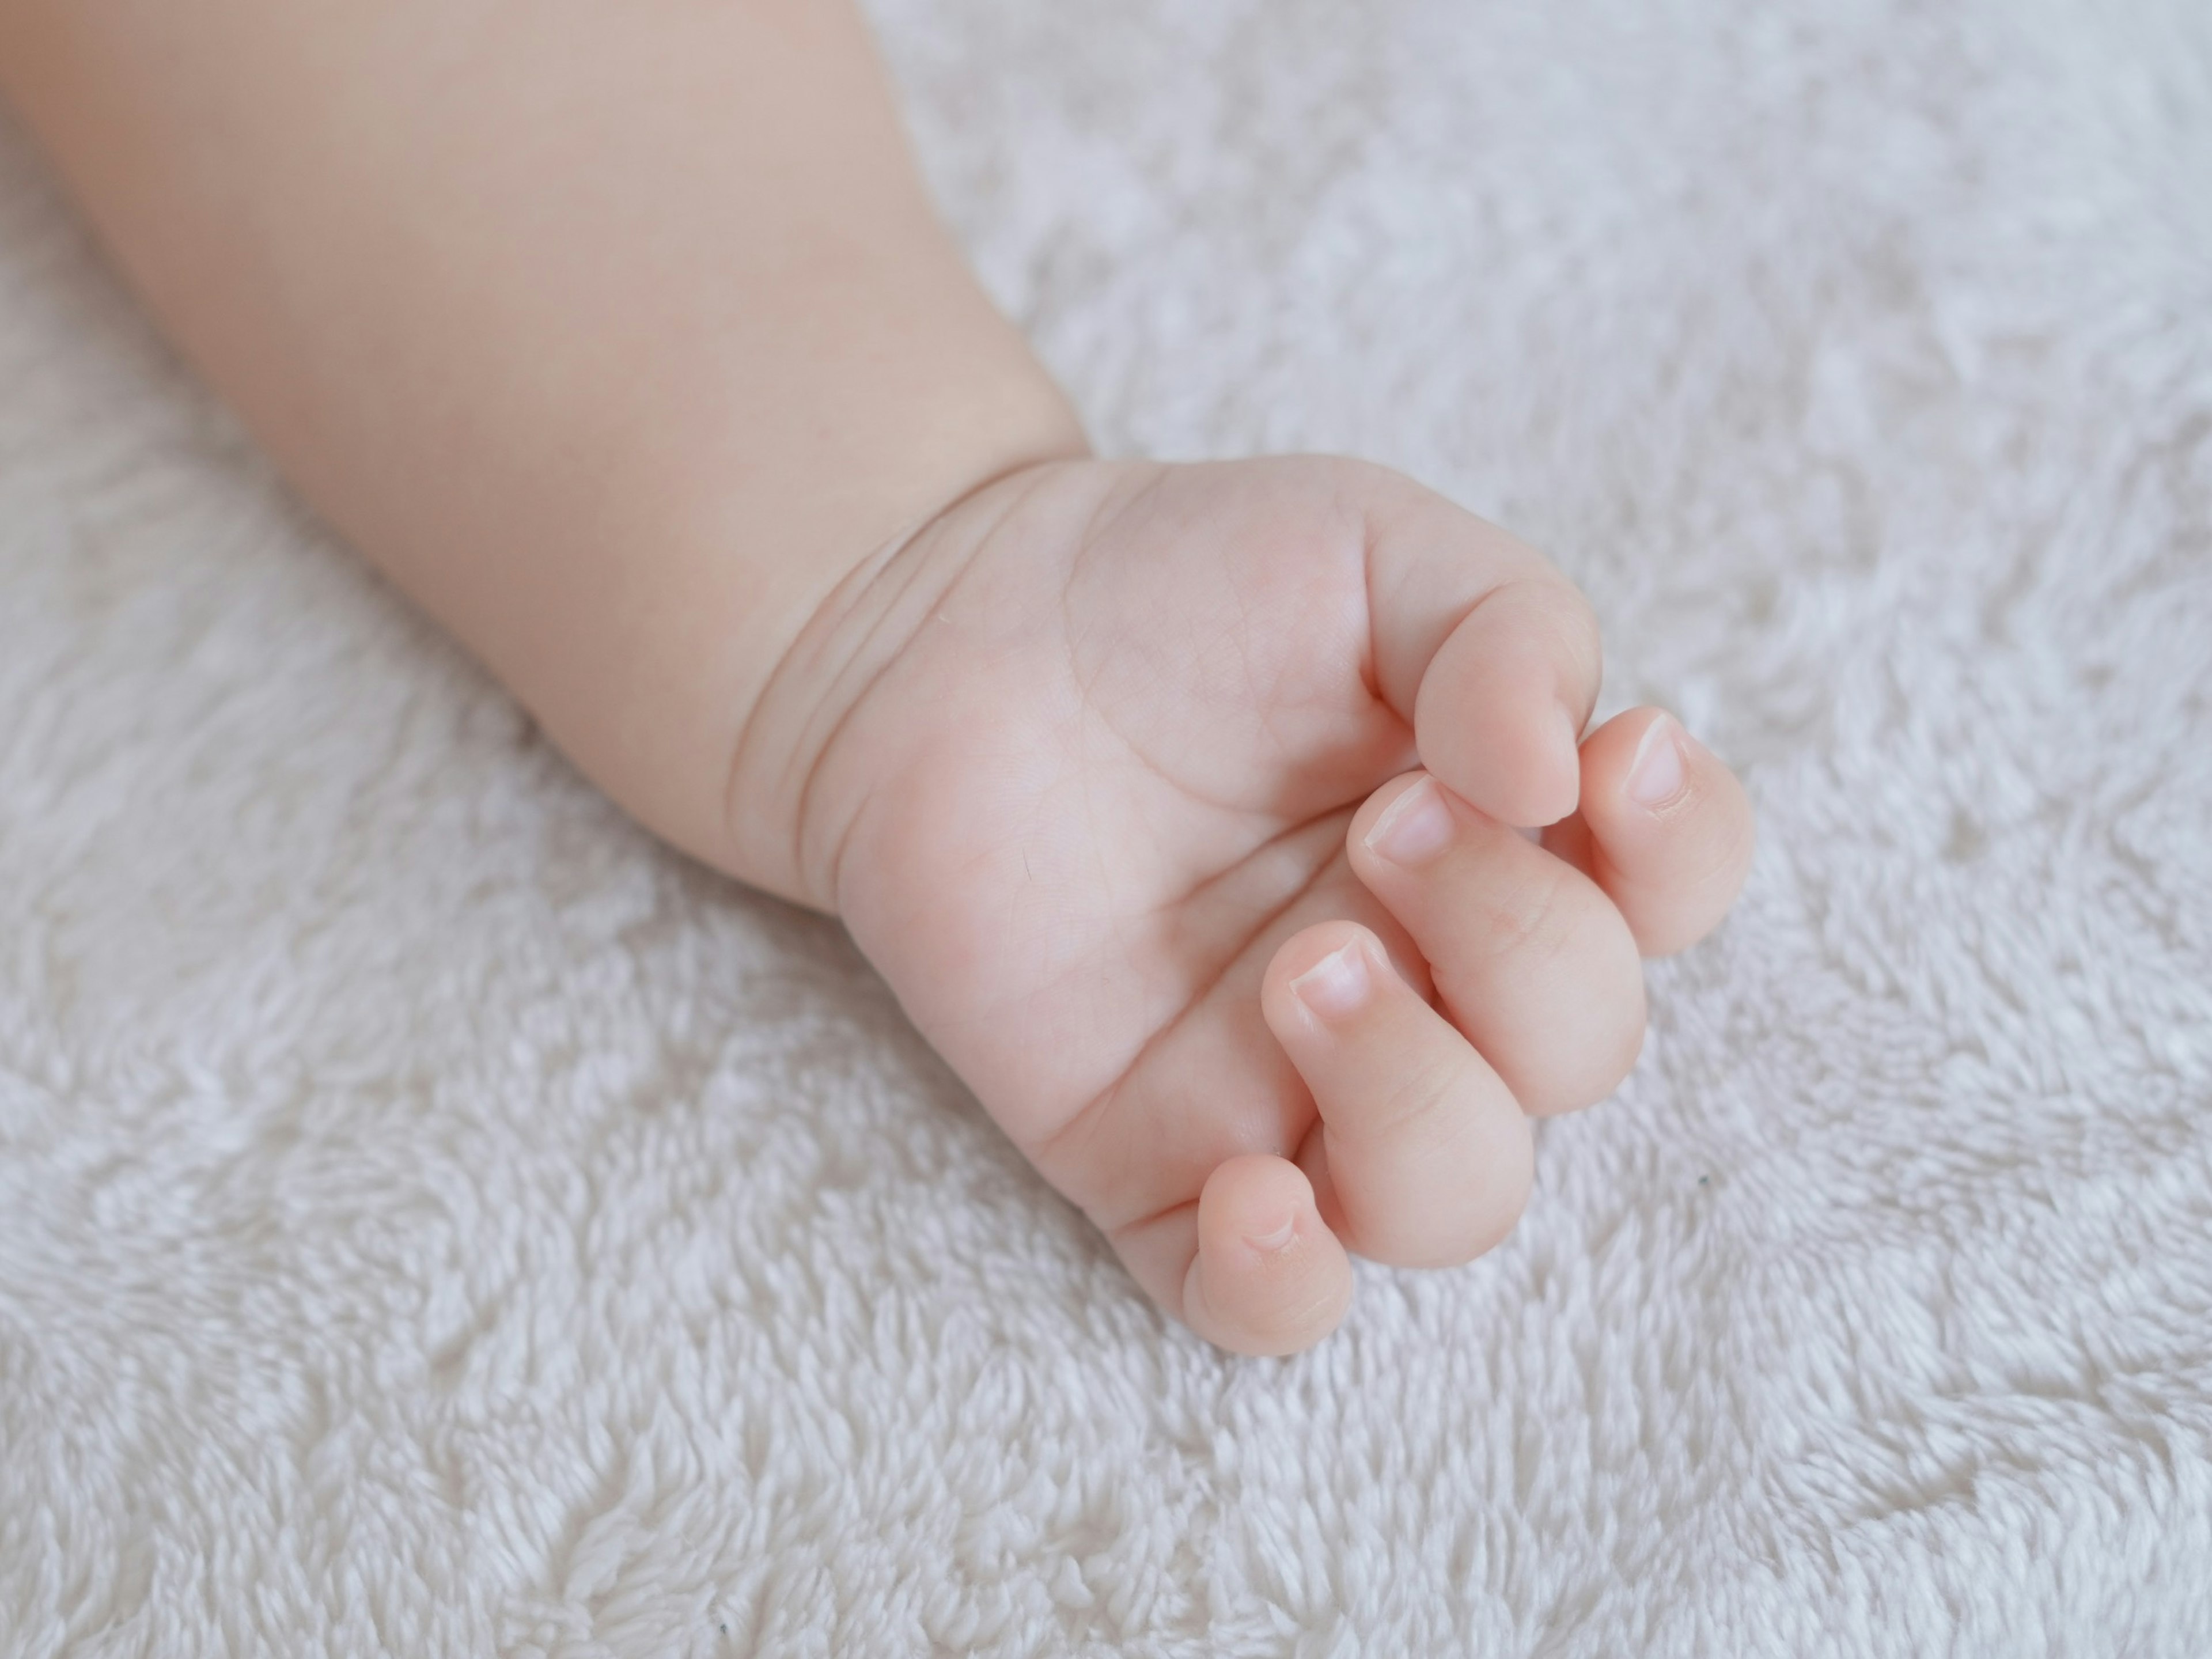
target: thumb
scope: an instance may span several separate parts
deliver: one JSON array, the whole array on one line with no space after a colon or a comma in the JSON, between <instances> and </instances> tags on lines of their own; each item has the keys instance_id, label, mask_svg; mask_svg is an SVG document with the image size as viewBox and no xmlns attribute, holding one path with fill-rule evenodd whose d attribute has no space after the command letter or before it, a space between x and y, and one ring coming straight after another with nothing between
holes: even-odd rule
<instances>
[{"instance_id":1,"label":"thumb","mask_svg":"<svg viewBox=\"0 0 2212 1659\"><path fill-rule=\"evenodd\" d=\"M1510 825L1533 827L1557 822L1576 810L1581 778L1576 745L1596 699L1601 660L1595 621L1583 596L1547 559L1510 535L1411 481L1385 473L1386 483L1369 496L1367 533L1368 591L1377 684L1389 705L1413 726L1420 761L1441 782L1476 808Z\"/></svg>"}]
</instances>

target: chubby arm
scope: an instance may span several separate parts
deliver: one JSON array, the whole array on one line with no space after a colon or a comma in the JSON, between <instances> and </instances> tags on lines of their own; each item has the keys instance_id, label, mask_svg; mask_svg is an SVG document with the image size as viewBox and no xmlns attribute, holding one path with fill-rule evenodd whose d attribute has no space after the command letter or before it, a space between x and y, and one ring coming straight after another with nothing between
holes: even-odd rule
<instances>
[{"instance_id":1,"label":"chubby arm","mask_svg":"<svg viewBox=\"0 0 2212 1659\"><path fill-rule=\"evenodd\" d=\"M977 485L1035 460L1082 453L1085 441L1057 388L979 289L925 199L865 28L845 0L0 0L0 85L173 341L238 411L306 499L502 678L587 774L659 835L741 878L817 903L790 852L793 802L773 767L731 807L731 757L795 637L869 556Z\"/></svg>"}]
</instances>

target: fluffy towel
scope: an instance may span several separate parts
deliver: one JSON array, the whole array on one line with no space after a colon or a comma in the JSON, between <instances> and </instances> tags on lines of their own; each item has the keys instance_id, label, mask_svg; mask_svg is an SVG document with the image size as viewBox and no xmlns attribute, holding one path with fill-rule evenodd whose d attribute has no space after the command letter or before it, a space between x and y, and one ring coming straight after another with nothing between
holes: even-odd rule
<instances>
[{"instance_id":1,"label":"fluffy towel","mask_svg":"<svg viewBox=\"0 0 2212 1659\"><path fill-rule=\"evenodd\" d=\"M2212 1645L2212 18L2203 0L1464 2L885 0L876 13L931 175L988 281L1071 386L1106 449L1180 455L1332 447L1401 465L1547 546L1594 597L1612 648L1607 705L1670 704L1746 772L1765 837L1748 894L1715 940L1654 972L1648 1052L1616 1103L1543 1130L1529 1218L1492 1258L1437 1275L1365 1269L1342 1334L1291 1363L1230 1360L1166 1323L963 1094L833 925L745 893L659 849L576 778L504 696L308 519L150 334L12 132L0 136L0 1654L231 1655L2203 1655Z\"/></svg>"}]
</instances>

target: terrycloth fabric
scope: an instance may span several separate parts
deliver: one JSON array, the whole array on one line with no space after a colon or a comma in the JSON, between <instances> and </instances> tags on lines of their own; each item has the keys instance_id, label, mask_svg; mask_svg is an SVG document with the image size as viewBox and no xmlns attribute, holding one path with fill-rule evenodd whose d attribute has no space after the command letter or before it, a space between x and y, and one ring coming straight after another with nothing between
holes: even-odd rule
<instances>
[{"instance_id":1,"label":"terrycloth fabric","mask_svg":"<svg viewBox=\"0 0 2212 1659\"><path fill-rule=\"evenodd\" d=\"M138 319L12 134L0 135L0 1654L1035 1655L2203 1655L2212 1642L2212 21L2202 0L1547 2L885 0L878 13L930 171L989 281L1067 379L1106 447L1179 455L1328 447L1397 463L1547 545L1589 590L1609 631L1608 703L1666 702L1745 769L1765 837L1751 889L1717 939L1653 974L1649 1051L1617 1103L1544 1130L1532 1212L1491 1259L1437 1275L1364 1269L1343 1333L1291 1363L1231 1361L1163 1322L933 1060L834 926L744 893L656 848L554 757L507 700L306 518Z\"/></svg>"}]
</instances>

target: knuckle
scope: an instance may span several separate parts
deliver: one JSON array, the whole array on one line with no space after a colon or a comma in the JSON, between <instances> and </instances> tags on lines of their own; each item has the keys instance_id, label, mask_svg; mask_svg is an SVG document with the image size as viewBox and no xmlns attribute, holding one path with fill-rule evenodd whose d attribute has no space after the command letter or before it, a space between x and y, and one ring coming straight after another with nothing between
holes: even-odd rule
<instances>
[{"instance_id":1,"label":"knuckle","mask_svg":"<svg viewBox=\"0 0 2212 1659\"><path fill-rule=\"evenodd\" d=\"M1514 860L1515 869L1500 874L1464 940L1475 956L1491 958L1535 950L1555 953L1572 938L1580 914L1587 908L1579 886L1571 879L1574 872L1563 862L1547 856L1540 860Z\"/></svg>"},{"instance_id":2,"label":"knuckle","mask_svg":"<svg viewBox=\"0 0 2212 1659\"><path fill-rule=\"evenodd\" d=\"M1516 1055L1510 1082L1525 1110L1534 1116L1550 1116L1583 1109L1610 1097L1634 1069L1644 1042L1648 1023L1640 965L1631 954L1626 964L1615 969L1594 962L1574 1016L1538 1048Z\"/></svg>"},{"instance_id":3,"label":"knuckle","mask_svg":"<svg viewBox=\"0 0 2212 1659\"><path fill-rule=\"evenodd\" d=\"M1465 1079L1465 1066L1453 1060L1442 1059L1417 1063L1380 1096L1370 1109L1352 1115L1352 1121L1341 1127L1333 1122L1329 1127L1330 1135L1358 1142L1400 1134L1449 1108Z\"/></svg>"}]
</instances>

